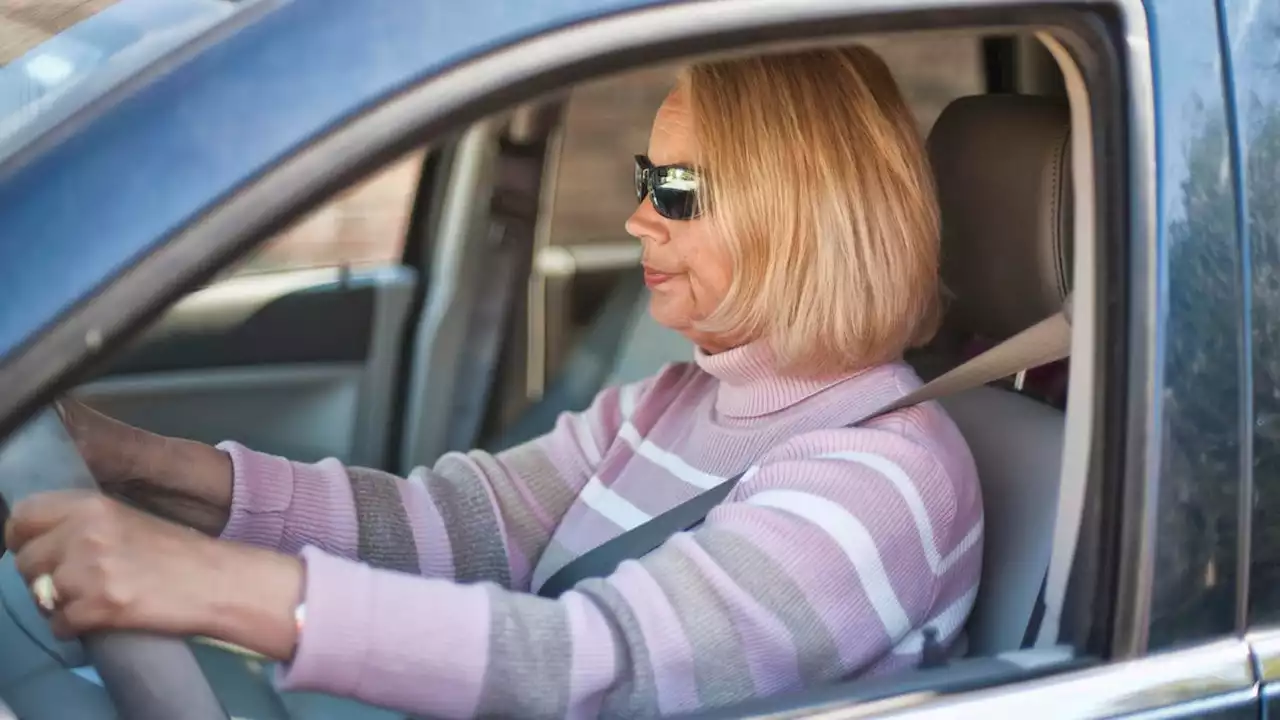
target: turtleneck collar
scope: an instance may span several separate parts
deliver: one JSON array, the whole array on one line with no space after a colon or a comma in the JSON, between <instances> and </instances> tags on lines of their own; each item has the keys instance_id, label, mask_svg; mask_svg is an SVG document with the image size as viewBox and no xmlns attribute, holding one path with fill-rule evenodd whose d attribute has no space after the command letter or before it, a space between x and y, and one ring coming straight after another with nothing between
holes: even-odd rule
<instances>
[{"instance_id":1,"label":"turtleneck collar","mask_svg":"<svg viewBox=\"0 0 1280 720\"><path fill-rule=\"evenodd\" d=\"M707 354L699 348L695 350L695 361L701 369L719 380L715 407L718 412L730 417L746 418L757 417L783 410L823 390L858 374L850 373L822 378L791 377L778 374L773 354L764 341L759 341L714 354Z\"/></svg>"}]
</instances>

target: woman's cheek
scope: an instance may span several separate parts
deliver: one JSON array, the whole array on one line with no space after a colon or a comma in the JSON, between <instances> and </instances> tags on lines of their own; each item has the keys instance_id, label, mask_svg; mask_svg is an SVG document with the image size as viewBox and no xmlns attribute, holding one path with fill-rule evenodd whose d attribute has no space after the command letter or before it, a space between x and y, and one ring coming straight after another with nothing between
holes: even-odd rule
<instances>
[{"instance_id":1,"label":"woman's cheek","mask_svg":"<svg viewBox=\"0 0 1280 720\"><path fill-rule=\"evenodd\" d=\"M699 319L704 319L712 314L722 303L728 292L732 278L727 258L710 263L704 263L702 272L698 273L695 283L691 283Z\"/></svg>"}]
</instances>

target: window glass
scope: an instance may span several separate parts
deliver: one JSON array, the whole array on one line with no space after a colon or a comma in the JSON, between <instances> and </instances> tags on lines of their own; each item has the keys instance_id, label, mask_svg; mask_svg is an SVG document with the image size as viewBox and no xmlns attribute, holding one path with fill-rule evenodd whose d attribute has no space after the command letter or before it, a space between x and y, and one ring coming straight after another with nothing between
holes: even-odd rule
<instances>
[{"instance_id":1,"label":"window glass","mask_svg":"<svg viewBox=\"0 0 1280 720\"><path fill-rule=\"evenodd\" d=\"M7 65L41 43L117 3L118 0L17 0L0 4L0 66Z\"/></svg>"},{"instance_id":2,"label":"window glass","mask_svg":"<svg viewBox=\"0 0 1280 720\"><path fill-rule=\"evenodd\" d=\"M82 105L119 79L233 13L238 6L227 0L10 0L0 3L0 150L9 144L2 142L32 125L38 117L49 123Z\"/></svg>"},{"instance_id":3,"label":"window glass","mask_svg":"<svg viewBox=\"0 0 1280 720\"><path fill-rule=\"evenodd\" d=\"M315 210L257 250L232 271L233 275L336 266L363 266L396 264L401 261L414 197L424 160L424 152L416 152L339 194L334 199Z\"/></svg>"}]
</instances>

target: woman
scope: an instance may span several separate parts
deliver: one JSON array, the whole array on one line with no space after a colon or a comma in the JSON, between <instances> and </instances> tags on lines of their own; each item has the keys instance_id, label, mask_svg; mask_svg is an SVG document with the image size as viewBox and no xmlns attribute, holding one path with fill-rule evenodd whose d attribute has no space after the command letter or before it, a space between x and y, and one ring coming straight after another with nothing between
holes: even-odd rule
<instances>
[{"instance_id":1,"label":"woman","mask_svg":"<svg viewBox=\"0 0 1280 720\"><path fill-rule=\"evenodd\" d=\"M885 673L918 663L926 625L950 643L973 602L981 558L981 505L973 462L957 429L933 403L897 411L848 429L844 425L918 387L920 381L900 359L905 349L930 339L938 318L938 218L925 156L910 116L886 67L868 50L852 47L697 65L686 72L655 118L647 157L637 158L637 209L625 226L642 244L652 315L696 343L696 362L670 366L642 383L604 390L584 413L562 415L549 435L497 455L452 453L405 479L337 463L298 464L226 443L217 448L146 434L69 403L63 417L105 490L153 510L147 515L116 500L78 493L44 494L16 507L6 537L62 635L112 628L213 636L282 660L281 682L432 716L655 716L729 703L851 676ZM554 601L531 593L569 560L726 478L750 468L749 474L701 525L605 578L586 580Z\"/></svg>"}]
</instances>

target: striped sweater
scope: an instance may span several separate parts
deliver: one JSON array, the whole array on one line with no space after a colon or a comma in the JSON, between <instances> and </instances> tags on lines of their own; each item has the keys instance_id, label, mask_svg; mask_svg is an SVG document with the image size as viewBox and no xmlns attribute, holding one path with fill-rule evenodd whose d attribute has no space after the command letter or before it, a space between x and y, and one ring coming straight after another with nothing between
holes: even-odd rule
<instances>
[{"instance_id":1,"label":"striped sweater","mask_svg":"<svg viewBox=\"0 0 1280 720\"><path fill-rule=\"evenodd\" d=\"M789 691L841 678L887 673L919 663L925 626L936 628L944 644L955 638L975 598L981 562L982 508L974 463L958 430L935 403L894 412L852 429L842 426L920 385L905 364L884 365L853 376L814 380L780 377L759 344L672 366L637 384L604 390L584 413L562 415L549 435L500 453L451 453L404 479L330 460L302 465L224 442L235 469L232 514L223 537L304 556L308 620L292 663L278 677L286 689L318 690L426 716L639 717L678 713ZM530 593L572 558L743 470L750 473L695 531L678 534L646 557L626 562L607 578L587 580L554 601Z\"/></svg>"}]
</instances>

